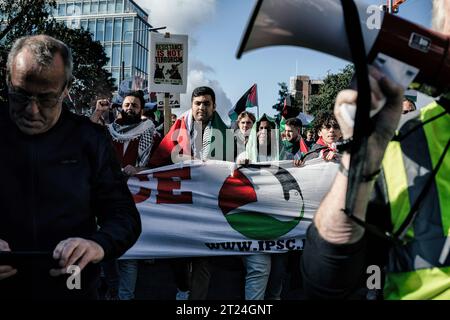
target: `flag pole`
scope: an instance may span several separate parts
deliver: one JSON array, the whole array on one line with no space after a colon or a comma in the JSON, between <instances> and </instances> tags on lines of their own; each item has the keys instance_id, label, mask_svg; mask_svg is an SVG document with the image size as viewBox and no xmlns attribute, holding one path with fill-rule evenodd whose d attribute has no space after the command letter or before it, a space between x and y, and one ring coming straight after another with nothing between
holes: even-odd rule
<instances>
[{"instance_id":1,"label":"flag pole","mask_svg":"<svg viewBox=\"0 0 450 320\"><path fill-rule=\"evenodd\" d=\"M257 121L259 118L259 103L258 101L257 110Z\"/></svg>"}]
</instances>

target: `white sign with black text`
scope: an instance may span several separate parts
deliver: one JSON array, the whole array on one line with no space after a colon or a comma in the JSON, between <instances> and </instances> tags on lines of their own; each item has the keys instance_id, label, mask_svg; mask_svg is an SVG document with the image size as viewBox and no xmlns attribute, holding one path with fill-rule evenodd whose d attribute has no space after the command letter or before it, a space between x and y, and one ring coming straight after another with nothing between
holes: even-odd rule
<instances>
[{"instance_id":1,"label":"white sign with black text","mask_svg":"<svg viewBox=\"0 0 450 320\"><path fill-rule=\"evenodd\" d=\"M150 61L149 84L150 91L157 92L186 93L187 85L188 42L188 35L170 35L170 37L166 37L162 34L154 33L150 33Z\"/></svg>"}]
</instances>

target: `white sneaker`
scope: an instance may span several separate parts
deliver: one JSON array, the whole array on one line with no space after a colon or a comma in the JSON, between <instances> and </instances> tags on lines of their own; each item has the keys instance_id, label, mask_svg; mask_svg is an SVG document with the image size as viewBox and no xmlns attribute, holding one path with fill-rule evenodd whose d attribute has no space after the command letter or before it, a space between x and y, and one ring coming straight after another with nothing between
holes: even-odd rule
<instances>
[{"instance_id":1,"label":"white sneaker","mask_svg":"<svg viewBox=\"0 0 450 320\"><path fill-rule=\"evenodd\" d=\"M177 289L178 291L176 295L176 300L187 300L189 299L190 291L182 291L178 289Z\"/></svg>"}]
</instances>

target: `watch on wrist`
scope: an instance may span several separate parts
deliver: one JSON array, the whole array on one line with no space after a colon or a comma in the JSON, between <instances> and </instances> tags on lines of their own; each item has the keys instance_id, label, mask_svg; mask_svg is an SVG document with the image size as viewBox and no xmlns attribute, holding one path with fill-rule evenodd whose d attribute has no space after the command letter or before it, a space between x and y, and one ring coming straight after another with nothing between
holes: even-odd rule
<instances>
[{"instance_id":1,"label":"watch on wrist","mask_svg":"<svg viewBox=\"0 0 450 320\"><path fill-rule=\"evenodd\" d=\"M336 148L339 153L342 153L346 151L349 152L353 144L353 137L349 137L351 138L344 139L341 141L336 142Z\"/></svg>"}]
</instances>

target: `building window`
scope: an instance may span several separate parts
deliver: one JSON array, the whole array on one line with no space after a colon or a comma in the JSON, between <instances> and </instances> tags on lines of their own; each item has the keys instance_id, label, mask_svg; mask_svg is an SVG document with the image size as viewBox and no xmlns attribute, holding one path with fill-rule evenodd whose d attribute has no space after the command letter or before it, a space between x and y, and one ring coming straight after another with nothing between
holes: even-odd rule
<instances>
[{"instance_id":1,"label":"building window","mask_svg":"<svg viewBox=\"0 0 450 320\"><path fill-rule=\"evenodd\" d=\"M95 20L90 19L88 23L88 28L93 37L95 36L95 24L96 24Z\"/></svg>"},{"instance_id":2,"label":"building window","mask_svg":"<svg viewBox=\"0 0 450 320\"><path fill-rule=\"evenodd\" d=\"M88 30L88 24L87 20L81 20L80 27L84 29L85 31Z\"/></svg>"},{"instance_id":3,"label":"building window","mask_svg":"<svg viewBox=\"0 0 450 320\"><path fill-rule=\"evenodd\" d=\"M123 10L123 0L117 0L116 5L115 12L117 13L121 13Z\"/></svg>"},{"instance_id":4,"label":"building window","mask_svg":"<svg viewBox=\"0 0 450 320\"><path fill-rule=\"evenodd\" d=\"M68 3L67 2L66 14L67 16L76 15L80 15L81 11L81 6L79 7L76 6L80 4Z\"/></svg>"},{"instance_id":5,"label":"building window","mask_svg":"<svg viewBox=\"0 0 450 320\"><path fill-rule=\"evenodd\" d=\"M115 80L115 86L118 86L119 80L119 70L115 69L113 69L112 72L112 76Z\"/></svg>"},{"instance_id":6,"label":"building window","mask_svg":"<svg viewBox=\"0 0 450 320\"><path fill-rule=\"evenodd\" d=\"M140 19L139 20L139 41L143 46L144 42L143 40L144 36L144 33L146 33L146 31L144 31L144 25Z\"/></svg>"},{"instance_id":7,"label":"building window","mask_svg":"<svg viewBox=\"0 0 450 320\"><path fill-rule=\"evenodd\" d=\"M114 35L113 37L114 41L121 41L121 29L122 23L120 18L115 18L114 21Z\"/></svg>"},{"instance_id":8,"label":"building window","mask_svg":"<svg viewBox=\"0 0 450 320\"><path fill-rule=\"evenodd\" d=\"M105 52L107 56L109 59L108 63L107 64L108 68L109 67L111 66L112 50L112 46L110 45L105 45L104 48L105 48Z\"/></svg>"},{"instance_id":9,"label":"building window","mask_svg":"<svg viewBox=\"0 0 450 320\"><path fill-rule=\"evenodd\" d=\"M120 58L120 45L116 44L115 44L112 49L112 66L120 67L121 63Z\"/></svg>"},{"instance_id":10,"label":"building window","mask_svg":"<svg viewBox=\"0 0 450 320\"><path fill-rule=\"evenodd\" d=\"M146 50L144 50L144 72L147 73L148 73L148 51Z\"/></svg>"},{"instance_id":11,"label":"building window","mask_svg":"<svg viewBox=\"0 0 450 320\"><path fill-rule=\"evenodd\" d=\"M107 11L107 2L105 1L100 1L99 4L99 13L106 13Z\"/></svg>"},{"instance_id":12,"label":"building window","mask_svg":"<svg viewBox=\"0 0 450 320\"><path fill-rule=\"evenodd\" d=\"M96 35L96 40L103 42L104 31L105 21L103 20L97 20Z\"/></svg>"},{"instance_id":13,"label":"building window","mask_svg":"<svg viewBox=\"0 0 450 320\"><path fill-rule=\"evenodd\" d=\"M64 3L59 3L58 6L58 15L61 16L65 16L66 14L66 4Z\"/></svg>"},{"instance_id":14,"label":"building window","mask_svg":"<svg viewBox=\"0 0 450 320\"><path fill-rule=\"evenodd\" d=\"M123 28L123 38L125 42L131 42L133 37L133 20L131 19L124 19Z\"/></svg>"},{"instance_id":15,"label":"building window","mask_svg":"<svg viewBox=\"0 0 450 320\"><path fill-rule=\"evenodd\" d=\"M130 68L125 68L124 73L124 78L127 79L131 78L131 72Z\"/></svg>"},{"instance_id":16,"label":"building window","mask_svg":"<svg viewBox=\"0 0 450 320\"><path fill-rule=\"evenodd\" d=\"M115 11L115 0L108 0L107 8L107 12L110 13L114 13Z\"/></svg>"},{"instance_id":17,"label":"building window","mask_svg":"<svg viewBox=\"0 0 450 320\"><path fill-rule=\"evenodd\" d=\"M105 37L105 41L111 41L112 39L112 35L113 29L112 31L113 25L113 20L111 19L106 19Z\"/></svg>"},{"instance_id":18,"label":"building window","mask_svg":"<svg viewBox=\"0 0 450 320\"><path fill-rule=\"evenodd\" d=\"M74 11L74 8L73 3L67 3L66 6L66 15L69 16L73 15Z\"/></svg>"},{"instance_id":19,"label":"building window","mask_svg":"<svg viewBox=\"0 0 450 320\"><path fill-rule=\"evenodd\" d=\"M139 47L135 42L133 52L134 59L133 66L136 67L137 67L138 61L138 47Z\"/></svg>"},{"instance_id":20,"label":"building window","mask_svg":"<svg viewBox=\"0 0 450 320\"><path fill-rule=\"evenodd\" d=\"M90 12L90 2L83 2L82 13L85 14L89 14Z\"/></svg>"},{"instance_id":21,"label":"building window","mask_svg":"<svg viewBox=\"0 0 450 320\"><path fill-rule=\"evenodd\" d=\"M140 70L143 70L143 52L142 47L139 47L139 63L138 65Z\"/></svg>"},{"instance_id":22,"label":"building window","mask_svg":"<svg viewBox=\"0 0 450 320\"><path fill-rule=\"evenodd\" d=\"M132 62L132 48L131 44L128 44L123 46L123 60L125 64L127 67L131 66Z\"/></svg>"},{"instance_id":23,"label":"building window","mask_svg":"<svg viewBox=\"0 0 450 320\"><path fill-rule=\"evenodd\" d=\"M98 13L98 1L92 1L91 6L91 12L89 13L94 14Z\"/></svg>"},{"instance_id":24,"label":"building window","mask_svg":"<svg viewBox=\"0 0 450 320\"><path fill-rule=\"evenodd\" d=\"M66 24L68 28L73 29L78 29L80 26L80 21L77 19L68 19Z\"/></svg>"},{"instance_id":25,"label":"building window","mask_svg":"<svg viewBox=\"0 0 450 320\"><path fill-rule=\"evenodd\" d=\"M131 5L129 1L127 0L125 0L125 5L124 9L125 8L124 12L127 13L132 12Z\"/></svg>"}]
</instances>

